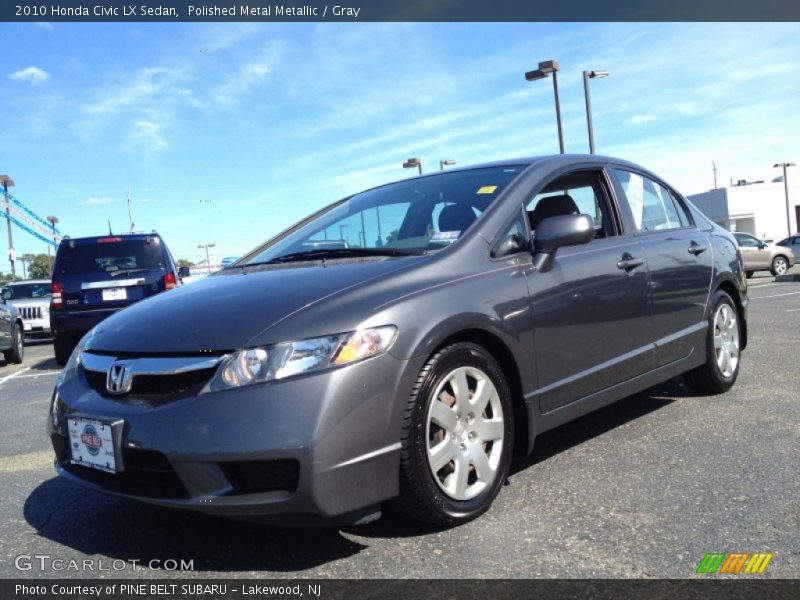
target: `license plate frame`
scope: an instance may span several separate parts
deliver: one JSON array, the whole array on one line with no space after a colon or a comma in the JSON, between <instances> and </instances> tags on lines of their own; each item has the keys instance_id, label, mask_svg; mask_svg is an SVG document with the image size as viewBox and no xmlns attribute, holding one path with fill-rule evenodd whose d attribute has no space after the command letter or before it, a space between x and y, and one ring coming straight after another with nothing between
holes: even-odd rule
<instances>
[{"instance_id":1,"label":"license plate frame","mask_svg":"<svg viewBox=\"0 0 800 600\"><path fill-rule=\"evenodd\" d=\"M66 417L70 457L70 462L75 465L86 467L112 474L121 473L124 469L121 458L121 437L123 425L123 421L110 421L89 416L75 416Z\"/></svg>"}]
</instances>

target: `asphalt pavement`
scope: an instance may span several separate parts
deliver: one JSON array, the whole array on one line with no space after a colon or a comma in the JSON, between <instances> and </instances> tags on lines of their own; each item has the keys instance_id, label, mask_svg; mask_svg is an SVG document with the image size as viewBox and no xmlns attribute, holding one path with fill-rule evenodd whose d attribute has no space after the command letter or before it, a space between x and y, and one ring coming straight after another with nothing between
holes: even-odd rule
<instances>
[{"instance_id":1,"label":"asphalt pavement","mask_svg":"<svg viewBox=\"0 0 800 600\"><path fill-rule=\"evenodd\" d=\"M168 559L193 561L194 577L516 578L521 577L709 577L694 572L707 552L772 552L774 557L761 577L800 578L800 384L797 333L800 329L800 283L774 283L771 277L757 276L751 281L750 338L737 385L728 393L712 397L697 397L677 378L538 437L533 456L514 462L511 480L486 516L459 528L436 531L387 514L380 521L362 527L313 529L277 528L148 506L85 491L55 477L51 450L43 428L57 370L49 343L28 345L24 365L0 365L0 481L4 493L0 509L0 577L185 577L186 573L141 565L164 565ZM17 556L48 556L44 570L34 561L31 570L19 571ZM95 573L68 569L69 560L94 559ZM61 571L52 569L52 560L63 560Z\"/></svg>"}]
</instances>

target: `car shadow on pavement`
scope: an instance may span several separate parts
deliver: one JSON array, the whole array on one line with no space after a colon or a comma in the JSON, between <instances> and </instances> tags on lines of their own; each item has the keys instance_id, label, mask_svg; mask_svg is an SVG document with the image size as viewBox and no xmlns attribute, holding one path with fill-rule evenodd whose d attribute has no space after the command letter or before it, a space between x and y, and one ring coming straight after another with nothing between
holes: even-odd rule
<instances>
[{"instance_id":1,"label":"car shadow on pavement","mask_svg":"<svg viewBox=\"0 0 800 600\"><path fill-rule=\"evenodd\" d=\"M163 561L168 559L193 561L193 571L201 573L216 572L269 571L284 572L301 571L355 555L367 547L344 537L337 528L282 528L210 516L194 512L157 507L107 496L86 490L56 477L46 481L33 490L24 504L24 517L40 536L87 556L108 557L108 561L121 560L147 566L152 560ZM66 552L58 558L70 558L72 553ZM125 570L119 576L130 576L131 571Z\"/></svg>"},{"instance_id":2,"label":"car shadow on pavement","mask_svg":"<svg viewBox=\"0 0 800 600\"><path fill-rule=\"evenodd\" d=\"M61 366L58 365L53 357L39 360L28 367L32 371L56 371L61 370Z\"/></svg>"},{"instance_id":3,"label":"car shadow on pavement","mask_svg":"<svg viewBox=\"0 0 800 600\"><path fill-rule=\"evenodd\" d=\"M682 377L678 377L623 399L571 422L537 436L533 453L529 456L514 460L511 465L510 476L562 452L670 404L677 399L696 395L683 381Z\"/></svg>"}]
</instances>

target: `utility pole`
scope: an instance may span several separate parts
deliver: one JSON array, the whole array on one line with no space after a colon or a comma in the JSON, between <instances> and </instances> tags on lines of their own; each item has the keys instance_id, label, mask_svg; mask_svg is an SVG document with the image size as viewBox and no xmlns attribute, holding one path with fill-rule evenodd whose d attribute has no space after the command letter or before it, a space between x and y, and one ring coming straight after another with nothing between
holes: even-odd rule
<instances>
[{"instance_id":1,"label":"utility pole","mask_svg":"<svg viewBox=\"0 0 800 600\"><path fill-rule=\"evenodd\" d=\"M787 172L787 167L792 167L797 166L793 163L789 162L776 163L773 168L782 168L783 172L783 179L785 190L786 218L788 235L792 236L792 230L790 216L790 209L789 194Z\"/></svg>"},{"instance_id":2,"label":"utility pole","mask_svg":"<svg viewBox=\"0 0 800 600\"><path fill-rule=\"evenodd\" d=\"M11 267L11 272L12 278L16 278L15 263L15 253L13 245L13 236L11 218L10 203L8 191L8 188L15 186L15 184L12 178L6 175L0 175L0 182L2 183L6 208L7 225L9 253L8 255Z\"/></svg>"},{"instance_id":3,"label":"utility pole","mask_svg":"<svg viewBox=\"0 0 800 600\"><path fill-rule=\"evenodd\" d=\"M712 161L714 180L714 189L717 189L718 185L717 184L717 169L714 161Z\"/></svg>"},{"instance_id":4,"label":"utility pole","mask_svg":"<svg viewBox=\"0 0 800 600\"><path fill-rule=\"evenodd\" d=\"M127 197L127 202L129 218L130 226L130 232L134 234L135 228L135 224L133 219L131 203L131 194L128 190Z\"/></svg>"},{"instance_id":5,"label":"utility pole","mask_svg":"<svg viewBox=\"0 0 800 600\"><path fill-rule=\"evenodd\" d=\"M215 247L215 243L206 243L208 244L198 245L198 249L205 249L207 262L207 269L209 275L211 273L210 264L210 257L209 248Z\"/></svg>"},{"instance_id":6,"label":"utility pole","mask_svg":"<svg viewBox=\"0 0 800 600\"><path fill-rule=\"evenodd\" d=\"M55 230L55 226L59 221L57 217L52 215L50 215L45 218L51 224L52 228L53 243L55 244L57 238ZM51 279L53 272L53 266L51 258L50 245L48 243L48 260Z\"/></svg>"}]
</instances>

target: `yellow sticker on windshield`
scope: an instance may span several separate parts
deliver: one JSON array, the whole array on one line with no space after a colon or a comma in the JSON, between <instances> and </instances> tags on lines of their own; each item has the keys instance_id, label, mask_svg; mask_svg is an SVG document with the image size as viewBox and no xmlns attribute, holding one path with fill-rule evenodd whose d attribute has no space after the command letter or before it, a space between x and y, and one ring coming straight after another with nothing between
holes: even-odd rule
<instances>
[{"instance_id":1,"label":"yellow sticker on windshield","mask_svg":"<svg viewBox=\"0 0 800 600\"><path fill-rule=\"evenodd\" d=\"M478 189L476 193L479 194L491 194L495 192L498 186L496 185L492 185L490 186L483 186Z\"/></svg>"}]
</instances>

